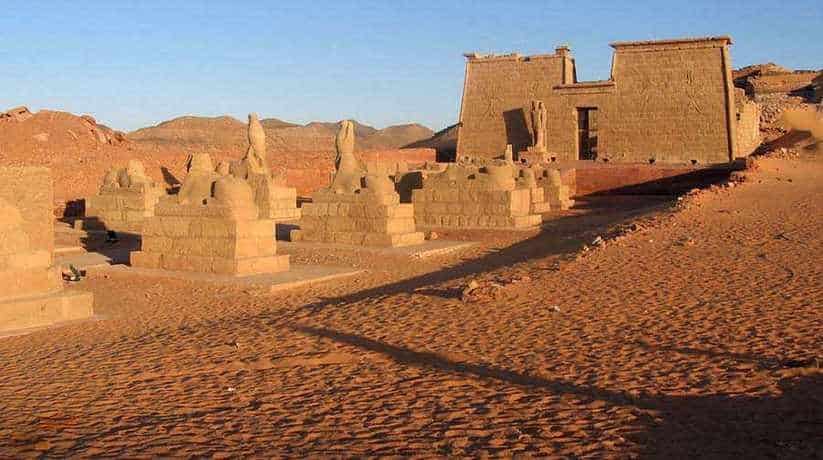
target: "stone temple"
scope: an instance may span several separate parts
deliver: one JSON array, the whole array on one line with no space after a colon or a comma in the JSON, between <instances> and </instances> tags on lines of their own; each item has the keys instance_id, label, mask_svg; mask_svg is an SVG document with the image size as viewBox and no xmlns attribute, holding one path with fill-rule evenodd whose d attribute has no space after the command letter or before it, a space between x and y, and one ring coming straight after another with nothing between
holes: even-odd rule
<instances>
[{"instance_id":1,"label":"stone temple","mask_svg":"<svg viewBox=\"0 0 823 460\"><path fill-rule=\"evenodd\" d=\"M738 146L737 126L756 127L756 112L740 112L735 103L735 95L731 73L728 37L699 38L611 43L614 50L610 79L584 82L577 81L575 60L567 47L558 47L553 54L528 56L467 54L464 89L458 127L457 157L468 155L491 158L497 156L511 143L516 153L544 154L558 161L585 160L601 160L616 163L722 164L748 154L748 146Z\"/></svg>"}]
</instances>

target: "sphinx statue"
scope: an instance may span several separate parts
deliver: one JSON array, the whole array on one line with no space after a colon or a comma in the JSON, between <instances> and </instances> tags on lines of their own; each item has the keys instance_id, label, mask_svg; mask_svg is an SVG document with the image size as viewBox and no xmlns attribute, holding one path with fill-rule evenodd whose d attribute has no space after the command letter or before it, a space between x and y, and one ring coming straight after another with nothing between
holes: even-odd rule
<instances>
[{"instance_id":1,"label":"sphinx statue","mask_svg":"<svg viewBox=\"0 0 823 460\"><path fill-rule=\"evenodd\" d=\"M207 199L211 197L212 187L215 181L221 177L215 170L211 157L207 154L201 153L199 154L192 154L188 163L188 173L181 186L177 196L178 203L183 204L204 204Z\"/></svg>"},{"instance_id":2,"label":"sphinx statue","mask_svg":"<svg viewBox=\"0 0 823 460\"><path fill-rule=\"evenodd\" d=\"M524 168L520 170L520 174L518 182L525 188L537 188L538 186L535 173L533 169L529 168Z\"/></svg>"},{"instance_id":3,"label":"sphinx statue","mask_svg":"<svg viewBox=\"0 0 823 460\"><path fill-rule=\"evenodd\" d=\"M378 195L383 195L395 193L395 187L393 182L385 175L373 174L365 175L365 181L366 189Z\"/></svg>"},{"instance_id":4,"label":"sphinx statue","mask_svg":"<svg viewBox=\"0 0 823 460\"><path fill-rule=\"evenodd\" d=\"M225 175L216 180L212 188L212 200L218 204L234 208L251 208L255 207L254 192L246 181L230 175Z\"/></svg>"},{"instance_id":5,"label":"sphinx statue","mask_svg":"<svg viewBox=\"0 0 823 460\"><path fill-rule=\"evenodd\" d=\"M120 187L119 180L120 173L120 169L116 168L112 168L107 171L105 175L100 189L100 193L110 192L119 188Z\"/></svg>"},{"instance_id":6,"label":"sphinx statue","mask_svg":"<svg viewBox=\"0 0 823 460\"><path fill-rule=\"evenodd\" d=\"M355 192L361 188L361 179L364 174L364 169L360 162L354 157L354 126L351 120L343 120L335 139L335 145L337 152L335 163L336 170L330 189L336 193L351 193Z\"/></svg>"}]
</instances>

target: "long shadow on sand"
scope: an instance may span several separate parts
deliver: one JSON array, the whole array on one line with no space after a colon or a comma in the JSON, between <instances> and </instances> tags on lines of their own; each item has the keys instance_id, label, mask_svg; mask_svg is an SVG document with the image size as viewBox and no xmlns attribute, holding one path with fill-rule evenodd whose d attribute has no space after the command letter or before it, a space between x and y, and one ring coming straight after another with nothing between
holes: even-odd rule
<instances>
[{"instance_id":1,"label":"long shadow on sand","mask_svg":"<svg viewBox=\"0 0 823 460\"><path fill-rule=\"evenodd\" d=\"M304 325L294 325L291 329L304 334L325 339L382 355L402 365L455 374L489 383L515 385L533 391L554 394L572 394L580 397L601 400L615 406L632 406L647 412L639 418L646 430L631 434L629 439L641 446L643 456L653 458L771 458L816 458L823 450L823 373L817 372L782 382L780 397L756 397L721 394L704 396L673 396L651 395L634 396L620 391L609 390L521 373L499 367L455 361L431 352L419 352L352 334Z\"/></svg>"},{"instance_id":2,"label":"long shadow on sand","mask_svg":"<svg viewBox=\"0 0 823 460\"><path fill-rule=\"evenodd\" d=\"M474 259L463 261L453 266L400 281L363 290L342 296L326 298L302 307L315 312L332 305L337 307L371 298L418 291L423 288L461 278L470 274L490 271L535 259L551 256L561 256L576 253L584 243L588 243L596 236L602 234L614 226L631 222L641 217L669 209L676 202L674 197L593 197L586 199L579 208L587 214L566 216L544 222L539 233L534 236L499 250L495 250ZM454 297L453 289L445 289L443 297L450 298ZM438 290L427 290L428 295L437 295Z\"/></svg>"}]
</instances>

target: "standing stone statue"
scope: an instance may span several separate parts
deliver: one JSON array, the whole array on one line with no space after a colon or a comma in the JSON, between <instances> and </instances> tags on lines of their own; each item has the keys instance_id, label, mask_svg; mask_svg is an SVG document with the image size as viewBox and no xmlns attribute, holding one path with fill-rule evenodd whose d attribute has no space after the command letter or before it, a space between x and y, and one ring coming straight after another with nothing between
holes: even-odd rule
<instances>
[{"instance_id":1,"label":"standing stone statue","mask_svg":"<svg viewBox=\"0 0 823 460\"><path fill-rule=\"evenodd\" d=\"M512 145L507 143L506 148L504 154L504 161L508 163L514 163L514 158Z\"/></svg>"},{"instance_id":2,"label":"standing stone statue","mask_svg":"<svg viewBox=\"0 0 823 460\"><path fill-rule=\"evenodd\" d=\"M547 115L545 106L543 101L533 100L531 104L531 126L533 146L533 151L538 152L544 152L547 150L546 135L546 129Z\"/></svg>"},{"instance_id":3,"label":"standing stone statue","mask_svg":"<svg viewBox=\"0 0 823 460\"><path fill-rule=\"evenodd\" d=\"M248 134L249 146L247 150L246 156L249 166L250 172L261 173L269 173L266 154L266 140L265 133L256 113L252 113L248 115Z\"/></svg>"},{"instance_id":4,"label":"standing stone statue","mask_svg":"<svg viewBox=\"0 0 823 460\"><path fill-rule=\"evenodd\" d=\"M248 138L249 144L245 156L238 162L232 163L232 174L241 179L247 179L250 173L252 174L271 175L268 165L266 150L266 139L265 132L255 112L248 115Z\"/></svg>"},{"instance_id":5,"label":"standing stone statue","mask_svg":"<svg viewBox=\"0 0 823 460\"><path fill-rule=\"evenodd\" d=\"M361 179L364 173L364 169L358 160L354 157L354 126L351 120L343 120L335 139L335 144L337 152L335 163L336 171L330 188L336 193L353 193L361 188Z\"/></svg>"}]
</instances>

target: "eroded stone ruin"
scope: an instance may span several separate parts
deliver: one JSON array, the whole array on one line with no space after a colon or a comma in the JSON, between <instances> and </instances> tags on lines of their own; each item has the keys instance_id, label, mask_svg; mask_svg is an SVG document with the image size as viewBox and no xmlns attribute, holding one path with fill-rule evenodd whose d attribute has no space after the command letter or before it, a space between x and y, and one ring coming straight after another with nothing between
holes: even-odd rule
<instances>
[{"instance_id":1,"label":"eroded stone ruin","mask_svg":"<svg viewBox=\"0 0 823 460\"><path fill-rule=\"evenodd\" d=\"M532 170L521 175L518 167L506 160L485 160L472 158L462 158L460 162L449 164L442 173L428 175L423 179L422 188L412 190L412 200L417 225L426 228L447 227L458 228L525 228L537 226L543 221L538 212L546 212L544 191L538 185Z\"/></svg>"},{"instance_id":2,"label":"eroded stone ruin","mask_svg":"<svg viewBox=\"0 0 823 460\"><path fill-rule=\"evenodd\" d=\"M141 251L131 253L131 263L134 267L178 271L189 271L240 276L284 271L289 269L289 256L276 254L275 221L265 215L261 215L256 203L254 191L248 181L230 174L222 175L216 172L209 154L193 154L190 160L188 173L181 186L178 194L161 198L155 208L154 216L144 221Z\"/></svg>"},{"instance_id":3,"label":"eroded stone ruin","mask_svg":"<svg viewBox=\"0 0 823 460\"><path fill-rule=\"evenodd\" d=\"M103 229L121 232L141 233L144 220L154 215L154 208L160 198L166 194L165 189L146 174L142 162L138 160L130 160L126 168L112 168L107 172L97 195L86 198L85 208L85 219L75 221L75 226L86 230Z\"/></svg>"},{"instance_id":4,"label":"eroded stone ruin","mask_svg":"<svg viewBox=\"0 0 823 460\"><path fill-rule=\"evenodd\" d=\"M257 114L253 113L248 115L248 136L249 146L243 159L230 165L229 170L231 174L248 182L254 192L254 200L262 217L276 221L282 221L300 219L300 210L297 206L297 193L295 188L287 187L273 178L266 151L266 139L265 132L259 121Z\"/></svg>"},{"instance_id":5,"label":"eroded stone ruin","mask_svg":"<svg viewBox=\"0 0 823 460\"><path fill-rule=\"evenodd\" d=\"M413 205L401 203L393 182L384 174L367 174L366 169L354 156L354 134L352 121L342 121L335 143L337 152L335 163L336 171L330 187L314 192L311 203L303 204L299 230L292 230L291 241L308 241L354 245L394 247L421 244L424 240L423 232L416 232Z\"/></svg>"},{"instance_id":6,"label":"eroded stone ruin","mask_svg":"<svg viewBox=\"0 0 823 460\"><path fill-rule=\"evenodd\" d=\"M91 293L64 290L60 270L52 264L54 244L54 229L52 209L53 197L51 174L47 168L5 168L0 168L0 280L0 331L5 331L50 325L58 322L88 318L93 315L93 297Z\"/></svg>"}]
</instances>

